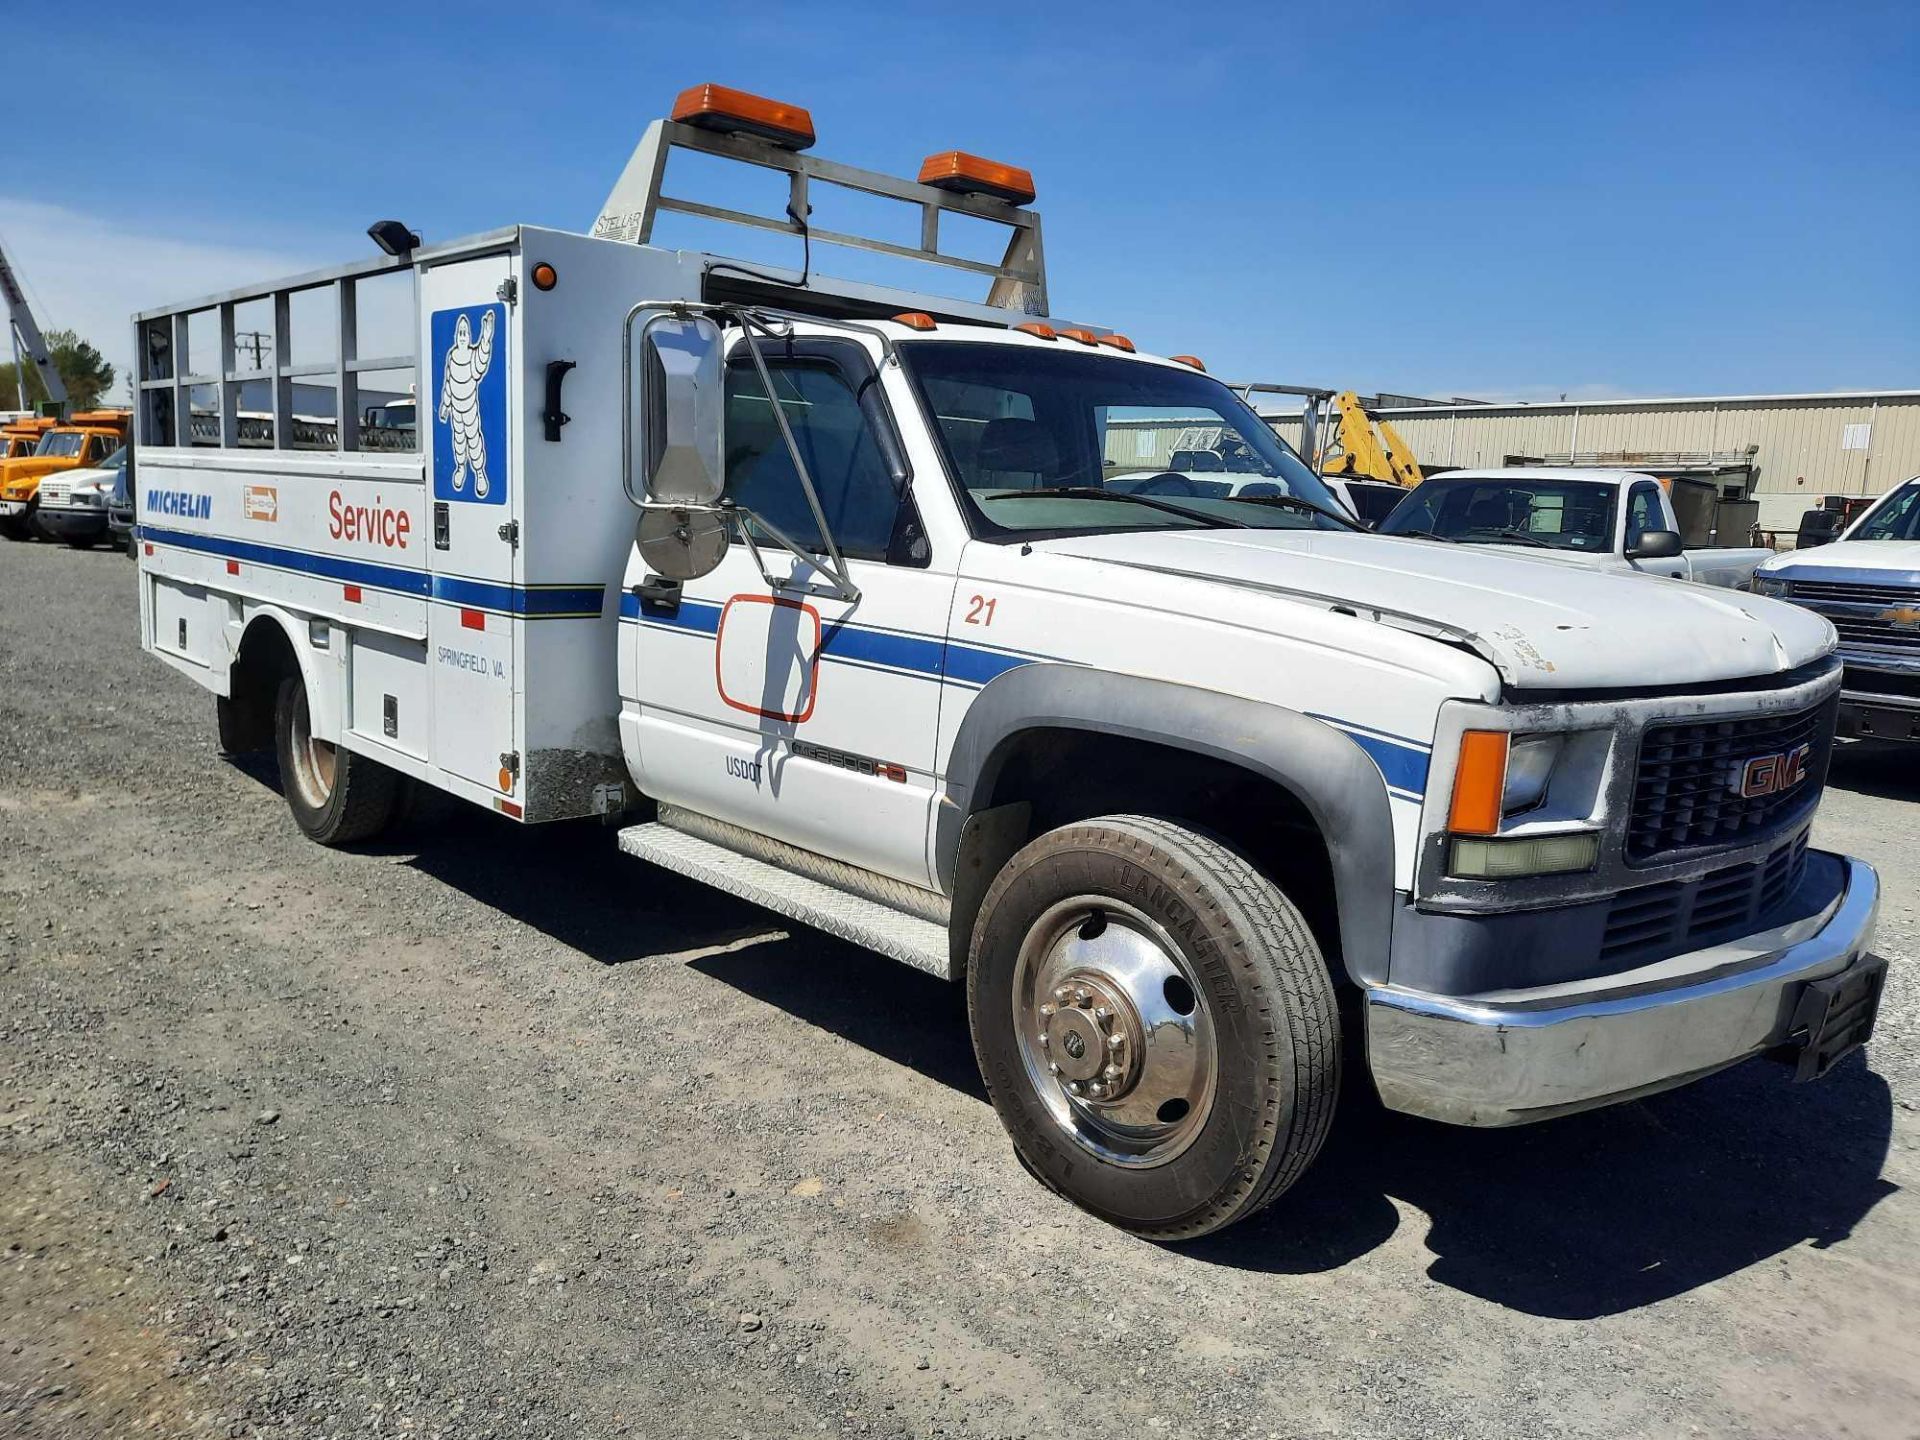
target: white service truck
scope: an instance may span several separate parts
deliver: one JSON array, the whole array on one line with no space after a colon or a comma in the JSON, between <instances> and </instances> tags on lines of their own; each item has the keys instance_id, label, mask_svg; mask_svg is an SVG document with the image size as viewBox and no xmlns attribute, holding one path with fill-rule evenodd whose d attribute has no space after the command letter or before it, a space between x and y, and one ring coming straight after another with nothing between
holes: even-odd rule
<instances>
[{"instance_id":1,"label":"white service truck","mask_svg":"<svg viewBox=\"0 0 1920 1440\"><path fill-rule=\"evenodd\" d=\"M1198 365L1137 354L1123 335L1047 319L1039 223L1026 173L957 153L931 157L915 183L806 156L812 125L798 108L702 86L648 131L589 237L524 225L430 247L383 221L389 257L138 315L142 644L213 692L228 749L276 748L293 817L323 844L373 835L406 784L437 786L522 823L619 814L623 850L967 986L973 1040L992 1100L1033 1173L1101 1218L1161 1240L1202 1235L1258 1210L1303 1173L1331 1126L1344 1057L1363 1064L1388 1107L1466 1125L1513 1125L1650 1093L1769 1052L1814 1078L1868 1036L1885 966L1870 953L1878 881L1865 863L1808 847L1832 738L1839 673L1827 622L1794 607L1362 532L1242 400ZM809 242L911 255L988 278L982 305L656 246L654 219L673 211L799 232L823 183L915 206L920 245L814 231ZM190 315L210 310L223 354L237 304L334 292L339 431L329 448L297 448L291 396L290 335L275 336L276 449L235 444L237 372L187 353ZM356 286L396 271L413 277L422 422L417 453L358 445L356 376L401 361L356 354ZM1108 426L1222 426L1266 488L1251 499L1109 487ZM779 171L792 187L788 218L774 222L668 194L662 173L682 149ZM961 215L1011 232L997 264L942 252L940 224ZM218 393L222 444L180 443L194 389Z\"/></svg>"},{"instance_id":2,"label":"white service truck","mask_svg":"<svg viewBox=\"0 0 1920 1440\"><path fill-rule=\"evenodd\" d=\"M1839 722L1841 734L1906 741L1920 740L1920 475L1891 490L1856 519L1834 543L1773 556L1754 573L1754 592L1800 604L1830 620L1838 633L1843 675Z\"/></svg>"},{"instance_id":3,"label":"white service truck","mask_svg":"<svg viewBox=\"0 0 1920 1440\"><path fill-rule=\"evenodd\" d=\"M1624 470L1554 467L1507 467L1445 471L1426 480L1407 495L1379 527L1382 533L1437 538L1475 546L1522 547L1554 561L1621 573L1653 575L1745 590L1756 567L1774 553L1759 547L1686 546L1669 484L1648 473Z\"/></svg>"}]
</instances>

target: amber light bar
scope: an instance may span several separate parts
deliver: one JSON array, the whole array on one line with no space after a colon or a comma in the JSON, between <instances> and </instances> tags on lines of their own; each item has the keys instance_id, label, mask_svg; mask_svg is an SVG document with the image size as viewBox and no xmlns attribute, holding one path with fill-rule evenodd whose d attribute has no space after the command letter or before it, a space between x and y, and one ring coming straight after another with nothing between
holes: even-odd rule
<instances>
[{"instance_id":1,"label":"amber light bar","mask_svg":"<svg viewBox=\"0 0 1920 1440\"><path fill-rule=\"evenodd\" d=\"M806 109L716 84L704 84L684 89L676 99L671 115L673 121L716 132L752 136L788 150L803 150L813 146L816 138L812 118Z\"/></svg>"},{"instance_id":2,"label":"amber light bar","mask_svg":"<svg viewBox=\"0 0 1920 1440\"><path fill-rule=\"evenodd\" d=\"M1036 193L1031 173L1027 169L992 161L957 150L928 156L917 175L920 183L955 192L987 196L1021 206L1029 205L1036 199Z\"/></svg>"}]
</instances>

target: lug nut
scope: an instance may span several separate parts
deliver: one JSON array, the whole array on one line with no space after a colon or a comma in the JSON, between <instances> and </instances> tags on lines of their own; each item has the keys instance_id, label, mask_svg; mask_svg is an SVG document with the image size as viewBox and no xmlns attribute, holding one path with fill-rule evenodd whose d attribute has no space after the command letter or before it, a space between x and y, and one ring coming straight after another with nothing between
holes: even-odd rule
<instances>
[{"instance_id":1,"label":"lug nut","mask_svg":"<svg viewBox=\"0 0 1920 1440\"><path fill-rule=\"evenodd\" d=\"M1090 1085L1089 1092L1092 1098L1103 1098L1106 1092L1106 1087L1102 1082L1096 1081Z\"/></svg>"},{"instance_id":2,"label":"lug nut","mask_svg":"<svg viewBox=\"0 0 1920 1440\"><path fill-rule=\"evenodd\" d=\"M1100 1006L1094 1009L1093 1014L1095 1019L1103 1022L1112 1018L1112 1012L1108 1007Z\"/></svg>"},{"instance_id":3,"label":"lug nut","mask_svg":"<svg viewBox=\"0 0 1920 1440\"><path fill-rule=\"evenodd\" d=\"M1074 1096L1080 1096L1083 1092L1083 1085L1078 1081L1070 1081L1067 1086L1069 1093Z\"/></svg>"},{"instance_id":4,"label":"lug nut","mask_svg":"<svg viewBox=\"0 0 1920 1440\"><path fill-rule=\"evenodd\" d=\"M1039 1013L1042 1018L1051 1018L1056 1012L1056 1007L1051 1004L1044 1004L1039 1008Z\"/></svg>"},{"instance_id":5,"label":"lug nut","mask_svg":"<svg viewBox=\"0 0 1920 1440\"><path fill-rule=\"evenodd\" d=\"M1091 992L1083 986L1075 991L1074 997L1076 1004L1083 1007L1088 1005L1092 1000Z\"/></svg>"},{"instance_id":6,"label":"lug nut","mask_svg":"<svg viewBox=\"0 0 1920 1440\"><path fill-rule=\"evenodd\" d=\"M1048 1048L1050 1045L1050 1036L1043 1031L1039 1036L1039 1043L1042 1048Z\"/></svg>"},{"instance_id":7,"label":"lug nut","mask_svg":"<svg viewBox=\"0 0 1920 1440\"><path fill-rule=\"evenodd\" d=\"M1119 1034L1114 1034L1107 1037L1106 1044L1109 1051L1118 1052L1125 1045L1125 1037Z\"/></svg>"},{"instance_id":8,"label":"lug nut","mask_svg":"<svg viewBox=\"0 0 1920 1440\"><path fill-rule=\"evenodd\" d=\"M1116 1080L1121 1077L1122 1072L1119 1066L1110 1064L1104 1068L1103 1073L1108 1080Z\"/></svg>"},{"instance_id":9,"label":"lug nut","mask_svg":"<svg viewBox=\"0 0 1920 1440\"><path fill-rule=\"evenodd\" d=\"M1061 1071L1061 1066L1056 1062L1050 1062L1048 1067L1051 1074L1058 1075Z\"/></svg>"},{"instance_id":10,"label":"lug nut","mask_svg":"<svg viewBox=\"0 0 1920 1440\"><path fill-rule=\"evenodd\" d=\"M1071 996L1071 991L1066 986L1060 986L1054 992L1054 999L1061 1004L1067 1004Z\"/></svg>"}]
</instances>

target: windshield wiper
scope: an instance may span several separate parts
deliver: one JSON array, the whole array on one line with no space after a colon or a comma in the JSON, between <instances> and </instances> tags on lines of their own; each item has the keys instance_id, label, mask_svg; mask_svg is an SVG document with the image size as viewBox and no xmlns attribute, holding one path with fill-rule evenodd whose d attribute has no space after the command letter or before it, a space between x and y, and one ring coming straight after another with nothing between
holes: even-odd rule
<instances>
[{"instance_id":1,"label":"windshield wiper","mask_svg":"<svg viewBox=\"0 0 1920 1440\"><path fill-rule=\"evenodd\" d=\"M1455 537L1429 529L1407 528L1395 531L1378 531L1377 533L1395 538L1422 538L1449 543L1459 543Z\"/></svg>"},{"instance_id":2,"label":"windshield wiper","mask_svg":"<svg viewBox=\"0 0 1920 1440\"><path fill-rule=\"evenodd\" d=\"M1251 528L1242 522L1197 512L1151 497L1090 486L1055 486L1029 490L1013 491L994 497L998 500L1037 498L1086 498L1126 502L1194 521L1210 528Z\"/></svg>"},{"instance_id":3,"label":"windshield wiper","mask_svg":"<svg viewBox=\"0 0 1920 1440\"><path fill-rule=\"evenodd\" d=\"M1539 548L1553 548L1550 544L1524 532L1509 530L1491 532L1491 539L1523 544Z\"/></svg>"},{"instance_id":4,"label":"windshield wiper","mask_svg":"<svg viewBox=\"0 0 1920 1440\"><path fill-rule=\"evenodd\" d=\"M1288 495L1262 495L1258 496L1232 496L1224 497L1240 503L1267 505L1320 515L1351 529L1358 530L1364 528L1354 521L1300 497Z\"/></svg>"}]
</instances>

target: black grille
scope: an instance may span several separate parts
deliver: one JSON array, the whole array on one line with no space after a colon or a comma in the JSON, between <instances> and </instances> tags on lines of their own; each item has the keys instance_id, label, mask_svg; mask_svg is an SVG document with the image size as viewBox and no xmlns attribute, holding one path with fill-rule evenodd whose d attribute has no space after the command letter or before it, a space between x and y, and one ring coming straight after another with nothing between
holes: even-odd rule
<instances>
[{"instance_id":1,"label":"black grille","mask_svg":"<svg viewBox=\"0 0 1920 1440\"><path fill-rule=\"evenodd\" d=\"M1843 689L1852 692L1920 698L1920 672L1896 672L1866 669L1849 665L1843 671Z\"/></svg>"},{"instance_id":2,"label":"black grille","mask_svg":"<svg viewBox=\"0 0 1920 1440\"><path fill-rule=\"evenodd\" d=\"M1627 861L1639 864L1669 852L1749 842L1801 815L1815 802L1825 779L1838 696L1821 704L1796 712L1652 726L1643 737L1625 848ZM1749 797L1738 794L1738 780L1747 762L1758 757L1791 753L1803 744L1809 746L1802 781L1782 791Z\"/></svg>"},{"instance_id":3,"label":"black grille","mask_svg":"<svg viewBox=\"0 0 1920 1440\"><path fill-rule=\"evenodd\" d=\"M1761 861L1723 868L1692 882L1667 882L1626 891L1613 900L1602 941L1602 959L1615 965L1654 960L1742 935L1760 926L1791 895L1805 871L1809 832L1803 831Z\"/></svg>"},{"instance_id":4,"label":"black grille","mask_svg":"<svg viewBox=\"0 0 1920 1440\"><path fill-rule=\"evenodd\" d=\"M1866 646L1899 651L1920 651L1920 629L1911 624L1899 624L1877 617L1863 617L1822 611L1834 626L1843 645Z\"/></svg>"},{"instance_id":5,"label":"black grille","mask_svg":"<svg viewBox=\"0 0 1920 1440\"><path fill-rule=\"evenodd\" d=\"M1913 605L1918 597L1913 588L1904 585L1795 580L1788 585L1788 595L1795 600L1818 602L1827 601L1839 603L1884 605L1891 607Z\"/></svg>"}]
</instances>

